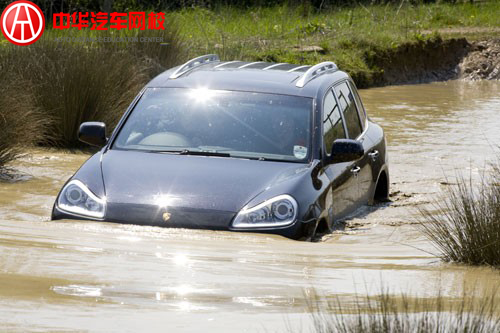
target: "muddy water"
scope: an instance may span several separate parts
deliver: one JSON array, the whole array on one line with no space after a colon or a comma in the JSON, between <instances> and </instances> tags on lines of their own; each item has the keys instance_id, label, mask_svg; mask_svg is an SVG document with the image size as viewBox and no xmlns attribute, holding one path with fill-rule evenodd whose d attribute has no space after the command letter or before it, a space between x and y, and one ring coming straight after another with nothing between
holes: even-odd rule
<instances>
[{"instance_id":1,"label":"muddy water","mask_svg":"<svg viewBox=\"0 0 500 333\"><path fill-rule=\"evenodd\" d=\"M221 232L166 229L113 224L68 221L50 222L48 218L55 195L64 182L88 156L54 151L33 151L14 164L13 180L0 182L0 319L2 331L212 331L286 331L288 327L306 330L311 327L305 297L314 291L328 298L335 297L348 304L355 293L376 295L384 285L396 295L406 291L417 297L435 297L438 292L451 300L461 297L464 288L472 288L477 293L486 292L500 282L500 275L493 270L440 263L431 253L434 248L414 229L415 207L424 204L452 180L456 169L475 175L480 174L500 139L500 84L489 82L470 83L451 82L411 86L386 87L363 91L362 96L370 115L386 129L391 163L392 203L360 210L355 218L348 220L345 231L326 236L318 243L297 242L274 236Z\"/></svg>"}]
</instances>

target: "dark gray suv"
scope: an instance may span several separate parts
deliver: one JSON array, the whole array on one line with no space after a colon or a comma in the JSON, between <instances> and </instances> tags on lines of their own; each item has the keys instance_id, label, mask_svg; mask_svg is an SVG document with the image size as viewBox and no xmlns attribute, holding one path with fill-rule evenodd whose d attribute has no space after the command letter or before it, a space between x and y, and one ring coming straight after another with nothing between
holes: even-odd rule
<instances>
[{"instance_id":1,"label":"dark gray suv","mask_svg":"<svg viewBox=\"0 0 500 333\"><path fill-rule=\"evenodd\" d=\"M104 123L94 122L82 123L78 137L83 141L103 148L90 158L64 185L54 204L52 219L86 219L157 226L274 233L297 239L331 231L335 223L363 205L388 197L389 179L385 140L382 128L368 118L355 86L350 77L330 61L308 66L279 63L231 61L223 62L215 55L206 55L164 72L152 80L136 97L108 140Z\"/></svg>"}]
</instances>

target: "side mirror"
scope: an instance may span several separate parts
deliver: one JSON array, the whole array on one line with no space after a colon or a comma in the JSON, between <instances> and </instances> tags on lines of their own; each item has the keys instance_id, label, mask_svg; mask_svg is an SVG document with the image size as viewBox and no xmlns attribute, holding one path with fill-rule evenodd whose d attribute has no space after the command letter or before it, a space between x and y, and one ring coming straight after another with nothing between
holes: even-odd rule
<instances>
[{"instance_id":1,"label":"side mirror","mask_svg":"<svg viewBox=\"0 0 500 333\"><path fill-rule=\"evenodd\" d=\"M355 140L349 139L338 139L334 141L332 148L331 155L329 159L329 163L337 163L348 162L357 160L362 157L363 157L364 153L364 149L361 143Z\"/></svg>"},{"instance_id":2,"label":"side mirror","mask_svg":"<svg viewBox=\"0 0 500 333\"><path fill-rule=\"evenodd\" d=\"M106 134L106 125L102 122L85 122L80 125L78 135L78 139L83 142L92 145L101 147L105 145L107 141Z\"/></svg>"}]
</instances>

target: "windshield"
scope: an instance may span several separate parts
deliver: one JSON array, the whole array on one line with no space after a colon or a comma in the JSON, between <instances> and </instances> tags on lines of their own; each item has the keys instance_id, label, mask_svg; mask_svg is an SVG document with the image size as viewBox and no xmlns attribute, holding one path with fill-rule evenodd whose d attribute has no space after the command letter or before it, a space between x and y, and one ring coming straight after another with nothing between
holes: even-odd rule
<instances>
[{"instance_id":1,"label":"windshield","mask_svg":"<svg viewBox=\"0 0 500 333\"><path fill-rule=\"evenodd\" d=\"M312 110L312 99L303 97L247 92L223 91L200 89L163 88L151 88L146 90L119 133L113 148L189 154L248 158L293 161L307 161L310 153L310 133Z\"/></svg>"}]
</instances>

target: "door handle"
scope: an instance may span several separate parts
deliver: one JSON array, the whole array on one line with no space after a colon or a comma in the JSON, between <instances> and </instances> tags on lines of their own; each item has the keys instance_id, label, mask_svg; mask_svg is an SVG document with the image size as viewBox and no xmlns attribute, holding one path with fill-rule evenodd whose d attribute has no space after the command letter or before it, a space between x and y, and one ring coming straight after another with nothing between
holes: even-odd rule
<instances>
[{"instance_id":1,"label":"door handle","mask_svg":"<svg viewBox=\"0 0 500 333\"><path fill-rule=\"evenodd\" d=\"M356 176L357 176L361 169L359 166L354 166L350 171Z\"/></svg>"},{"instance_id":2,"label":"door handle","mask_svg":"<svg viewBox=\"0 0 500 333\"><path fill-rule=\"evenodd\" d=\"M379 154L378 150L374 150L367 155L374 161L378 158Z\"/></svg>"}]
</instances>

